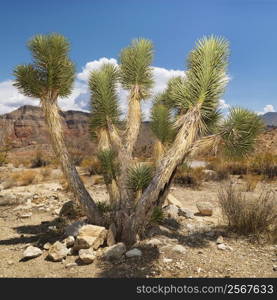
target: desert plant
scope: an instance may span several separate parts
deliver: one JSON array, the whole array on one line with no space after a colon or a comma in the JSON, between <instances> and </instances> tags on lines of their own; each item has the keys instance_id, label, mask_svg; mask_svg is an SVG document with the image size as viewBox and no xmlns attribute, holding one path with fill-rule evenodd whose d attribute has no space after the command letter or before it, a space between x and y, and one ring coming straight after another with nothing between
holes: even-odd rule
<instances>
[{"instance_id":1,"label":"desert plant","mask_svg":"<svg viewBox=\"0 0 277 300\"><path fill-rule=\"evenodd\" d=\"M261 154L256 154L250 161L251 168L253 172L258 173L256 174L261 175L266 179L272 179L277 176L277 156L271 153L259 153Z\"/></svg>"},{"instance_id":2,"label":"desert plant","mask_svg":"<svg viewBox=\"0 0 277 300\"><path fill-rule=\"evenodd\" d=\"M205 174L203 173L203 169L202 167L192 168L186 164L182 164L184 165L179 166L173 181L177 184L193 188L199 188L201 184L205 177Z\"/></svg>"},{"instance_id":3,"label":"desert plant","mask_svg":"<svg viewBox=\"0 0 277 300\"><path fill-rule=\"evenodd\" d=\"M275 226L277 218L276 194L272 191L264 191L256 198L253 196L247 198L243 192L237 190L231 182L229 182L221 187L218 193L218 197L223 216L227 221L229 226L237 232L246 235L252 234L258 236L261 234L269 232L272 226Z\"/></svg>"},{"instance_id":4,"label":"desert plant","mask_svg":"<svg viewBox=\"0 0 277 300\"><path fill-rule=\"evenodd\" d=\"M45 159L41 151L39 150L37 150L35 154L34 160L33 158L31 161L31 168L37 168L44 167L49 164L49 161Z\"/></svg>"},{"instance_id":5,"label":"desert plant","mask_svg":"<svg viewBox=\"0 0 277 300\"><path fill-rule=\"evenodd\" d=\"M88 172L89 176L96 175L102 174L101 173L101 165L99 159L95 156L91 156L93 157L88 157L83 159L80 165L83 168Z\"/></svg>"},{"instance_id":6,"label":"desert plant","mask_svg":"<svg viewBox=\"0 0 277 300\"><path fill-rule=\"evenodd\" d=\"M148 223L153 224L159 224L163 222L165 218L164 211L159 207L155 207L153 210L152 217L151 215L150 222Z\"/></svg>"},{"instance_id":7,"label":"desert plant","mask_svg":"<svg viewBox=\"0 0 277 300\"><path fill-rule=\"evenodd\" d=\"M69 186L75 197L86 210L89 218L94 221L101 219L95 204L80 178L74 165L71 160L65 144L57 100L59 98L66 98L71 94L75 73L75 69L73 64L68 55L70 46L68 41L64 36L57 34L50 34L48 35L38 35L29 41L28 46L34 61L30 64L16 66L14 71L15 79L14 86L18 88L20 92L27 96L40 99L40 103L42 108L49 131L52 144L55 153L58 158Z\"/></svg>"},{"instance_id":8,"label":"desert plant","mask_svg":"<svg viewBox=\"0 0 277 300\"><path fill-rule=\"evenodd\" d=\"M136 240L138 235L142 235L153 214L154 209L161 207L166 199L178 167L188 160L203 147L209 147L213 150L221 149L225 156L244 156L252 150L256 137L262 128L262 122L256 114L241 108L232 108L227 118L222 119L219 110L219 100L223 93L228 80L227 67L229 48L226 40L212 36L200 40L189 55L187 65L186 76L175 78L170 81L163 102L172 117L174 136L157 164L147 187L143 186L142 195L136 199L136 205L134 205L134 190L129 187L130 171L134 164L133 151L137 140L141 122L141 101L150 97L153 80L152 68L153 48L151 41L143 39L134 40L131 45L121 51L118 71L111 67L103 67L98 73L93 72L90 79L90 83L92 106L93 124L99 125L99 151L107 150L116 153L119 171L107 173L107 183L111 179L119 189L114 208L110 215L111 221L115 224L117 239L131 246ZM37 37L31 42L30 47L34 55L35 64L18 67L16 71L16 85L26 94L40 99L49 126L53 144L56 154L60 159L67 179L77 199L86 207L89 220L97 224L104 224L105 221L96 205L87 192L70 159L63 140L56 101L58 96L63 97L70 93L73 77L73 70L71 62L67 59L68 44L58 35L43 37ZM116 87L119 83L129 92L128 111L124 131L118 121L118 114L116 110L111 108L117 107L118 100ZM106 166L111 169L111 160Z\"/></svg>"}]
</instances>

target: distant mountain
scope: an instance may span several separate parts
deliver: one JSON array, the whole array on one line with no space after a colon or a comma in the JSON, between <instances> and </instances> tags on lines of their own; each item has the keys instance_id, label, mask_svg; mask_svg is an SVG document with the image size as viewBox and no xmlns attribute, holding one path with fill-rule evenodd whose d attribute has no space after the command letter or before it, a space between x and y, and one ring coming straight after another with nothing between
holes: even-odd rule
<instances>
[{"instance_id":1,"label":"distant mountain","mask_svg":"<svg viewBox=\"0 0 277 300\"><path fill-rule=\"evenodd\" d=\"M262 115L262 118L267 126L273 127L277 127L277 112L269 112Z\"/></svg>"}]
</instances>

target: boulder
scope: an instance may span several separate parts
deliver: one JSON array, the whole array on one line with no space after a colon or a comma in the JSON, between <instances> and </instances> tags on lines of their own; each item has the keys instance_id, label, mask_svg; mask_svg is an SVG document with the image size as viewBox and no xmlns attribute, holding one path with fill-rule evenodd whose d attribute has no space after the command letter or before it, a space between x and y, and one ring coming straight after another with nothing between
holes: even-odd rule
<instances>
[{"instance_id":1,"label":"boulder","mask_svg":"<svg viewBox=\"0 0 277 300\"><path fill-rule=\"evenodd\" d=\"M103 258L109 260L111 260L120 259L126 251L126 247L124 243L118 243L114 245L106 248L105 250L104 248Z\"/></svg>"},{"instance_id":2,"label":"boulder","mask_svg":"<svg viewBox=\"0 0 277 300\"><path fill-rule=\"evenodd\" d=\"M90 248L91 249L80 249L79 252L79 257L82 262L86 264L89 264L93 262L96 257L95 252L94 250Z\"/></svg>"},{"instance_id":3,"label":"boulder","mask_svg":"<svg viewBox=\"0 0 277 300\"><path fill-rule=\"evenodd\" d=\"M198 201L196 205L199 211L199 214L202 216L212 216L213 212L213 208L211 204L208 202L202 201Z\"/></svg>"},{"instance_id":4,"label":"boulder","mask_svg":"<svg viewBox=\"0 0 277 300\"><path fill-rule=\"evenodd\" d=\"M142 251L136 248L135 248L133 249L132 249L127 252L126 253L125 255L130 258L131 257L140 257L142 255Z\"/></svg>"},{"instance_id":5,"label":"boulder","mask_svg":"<svg viewBox=\"0 0 277 300\"><path fill-rule=\"evenodd\" d=\"M25 259L34 258L40 256L42 254L42 250L40 248L32 246L28 246L25 250L23 254L23 255Z\"/></svg>"},{"instance_id":6,"label":"boulder","mask_svg":"<svg viewBox=\"0 0 277 300\"><path fill-rule=\"evenodd\" d=\"M174 205L180 208L182 208L182 205L180 201L179 200L178 201L176 197L171 194L170 193L167 197L166 202L165 200L165 204L164 206L170 205Z\"/></svg>"},{"instance_id":7,"label":"boulder","mask_svg":"<svg viewBox=\"0 0 277 300\"><path fill-rule=\"evenodd\" d=\"M182 216L188 219L193 219L195 217L193 212L188 209L183 208L179 208L179 211L178 212L179 216Z\"/></svg>"},{"instance_id":8,"label":"boulder","mask_svg":"<svg viewBox=\"0 0 277 300\"><path fill-rule=\"evenodd\" d=\"M66 246L68 248L72 247L73 246L74 246L75 239L74 236L68 236L67 238L63 240L63 242Z\"/></svg>"},{"instance_id":9,"label":"boulder","mask_svg":"<svg viewBox=\"0 0 277 300\"><path fill-rule=\"evenodd\" d=\"M58 241L57 240L49 249L48 254L48 258L56 262L61 261L69 254L69 250L66 246L66 245Z\"/></svg>"},{"instance_id":10,"label":"boulder","mask_svg":"<svg viewBox=\"0 0 277 300\"><path fill-rule=\"evenodd\" d=\"M99 248L104 242L107 236L107 231L104 227L93 225L84 225L81 229L80 227L79 233L77 237L74 245L74 249L76 250L92 248L95 250Z\"/></svg>"},{"instance_id":11,"label":"boulder","mask_svg":"<svg viewBox=\"0 0 277 300\"><path fill-rule=\"evenodd\" d=\"M184 246L180 245L175 245L172 249L172 251L182 254L186 253L186 248Z\"/></svg>"},{"instance_id":12,"label":"boulder","mask_svg":"<svg viewBox=\"0 0 277 300\"><path fill-rule=\"evenodd\" d=\"M163 210L166 216L166 217L175 219L178 218L179 208L177 206L173 205L169 205L165 207L164 206Z\"/></svg>"}]
</instances>

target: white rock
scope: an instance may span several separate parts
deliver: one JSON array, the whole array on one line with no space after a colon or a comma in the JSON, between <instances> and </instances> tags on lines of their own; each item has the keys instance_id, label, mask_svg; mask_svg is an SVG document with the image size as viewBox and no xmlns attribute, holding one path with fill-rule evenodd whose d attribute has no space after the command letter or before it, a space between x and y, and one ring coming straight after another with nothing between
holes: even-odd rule
<instances>
[{"instance_id":1,"label":"white rock","mask_svg":"<svg viewBox=\"0 0 277 300\"><path fill-rule=\"evenodd\" d=\"M222 236L219 236L216 241L217 244L223 244L224 242L224 240Z\"/></svg>"},{"instance_id":2,"label":"white rock","mask_svg":"<svg viewBox=\"0 0 277 300\"><path fill-rule=\"evenodd\" d=\"M77 266L77 263L69 263L65 265L65 268L71 268Z\"/></svg>"},{"instance_id":3,"label":"white rock","mask_svg":"<svg viewBox=\"0 0 277 300\"><path fill-rule=\"evenodd\" d=\"M163 261L165 263L171 263L173 260L174 259L164 258Z\"/></svg>"},{"instance_id":4,"label":"white rock","mask_svg":"<svg viewBox=\"0 0 277 300\"><path fill-rule=\"evenodd\" d=\"M48 256L51 260L56 262L58 261L62 261L62 259L66 257L69 253L69 249L66 246L66 245L58 241L57 241L50 247L48 252Z\"/></svg>"},{"instance_id":5,"label":"white rock","mask_svg":"<svg viewBox=\"0 0 277 300\"><path fill-rule=\"evenodd\" d=\"M182 205L180 201L179 200L178 201L176 197L171 194L170 193L167 197L166 201L165 202L169 205L174 205L180 208L182 208Z\"/></svg>"},{"instance_id":6,"label":"white rock","mask_svg":"<svg viewBox=\"0 0 277 300\"><path fill-rule=\"evenodd\" d=\"M170 204L172 205L169 205L163 208L163 210L166 216L170 218L174 218L174 219L178 218L178 216L179 208L177 206Z\"/></svg>"},{"instance_id":7,"label":"white rock","mask_svg":"<svg viewBox=\"0 0 277 300\"><path fill-rule=\"evenodd\" d=\"M79 250L79 257L82 262L86 264L89 264L93 262L96 257L95 253L96 252L92 250L94 249L89 248L91 249L83 249Z\"/></svg>"},{"instance_id":8,"label":"white rock","mask_svg":"<svg viewBox=\"0 0 277 300\"><path fill-rule=\"evenodd\" d=\"M30 213L22 214L21 213L20 218L30 218L32 215L31 211Z\"/></svg>"},{"instance_id":9,"label":"white rock","mask_svg":"<svg viewBox=\"0 0 277 300\"><path fill-rule=\"evenodd\" d=\"M184 246L180 245L175 245L172 249L172 251L183 254L186 253L186 248Z\"/></svg>"},{"instance_id":10,"label":"white rock","mask_svg":"<svg viewBox=\"0 0 277 300\"><path fill-rule=\"evenodd\" d=\"M137 257L142 255L142 251L136 248L132 249L125 253L127 254L124 254L128 257Z\"/></svg>"},{"instance_id":11,"label":"white rock","mask_svg":"<svg viewBox=\"0 0 277 300\"><path fill-rule=\"evenodd\" d=\"M226 245L222 243L223 244L218 244L217 247L219 250L224 250L222 251L227 250L228 250L232 251L233 249L229 246Z\"/></svg>"},{"instance_id":12,"label":"white rock","mask_svg":"<svg viewBox=\"0 0 277 300\"><path fill-rule=\"evenodd\" d=\"M75 241L75 238L72 236L68 236L67 238L63 240L63 243L65 243L66 247L69 248L73 246Z\"/></svg>"},{"instance_id":13,"label":"white rock","mask_svg":"<svg viewBox=\"0 0 277 300\"><path fill-rule=\"evenodd\" d=\"M154 238L152 239L151 239L145 242L146 245L157 246L164 244L159 240L160 239Z\"/></svg>"},{"instance_id":14,"label":"white rock","mask_svg":"<svg viewBox=\"0 0 277 300\"><path fill-rule=\"evenodd\" d=\"M106 248L104 249L103 258L106 259L120 259L122 256L126 251L126 247L124 243L118 243L114 245Z\"/></svg>"},{"instance_id":15,"label":"white rock","mask_svg":"<svg viewBox=\"0 0 277 300\"><path fill-rule=\"evenodd\" d=\"M45 250L49 250L51 246L51 243L47 242L48 243L45 243L43 247Z\"/></svg>"},{"instance_id":16,"label":"white rock","mask_svg":"<svg viewBox=\"0 0 277 300\"><path fill-rule=\"evenodd\" d=\"M92 248L96 250L97 249L103 244L107 236L107 231L104 227L93 225L84 225L80 230L75 242L74 247L75 250Z\"/></svg>"},{"instance_id":17,"label":"white rock","mask_svg":"<svg viewBox=\"0 0 277 300\"><path fill-rule=\"evenodd\" d=\"M28 246L24 252L23 254L24 258L34 258L40 256L42 254L42 250L36 247L32 246Z\"/></svg>"}]
</instances>

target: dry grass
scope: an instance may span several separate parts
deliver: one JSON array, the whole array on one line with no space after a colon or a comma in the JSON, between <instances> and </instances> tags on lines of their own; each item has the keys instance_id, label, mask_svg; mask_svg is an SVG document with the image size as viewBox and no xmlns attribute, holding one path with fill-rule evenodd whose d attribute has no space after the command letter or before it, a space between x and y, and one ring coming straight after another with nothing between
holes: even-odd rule
<instances>
[{"instance_id":1,"label":"dry grass","mask_svg":"<svg viewBox=\"0 0 277 300\"><path fill-rule=\"evenodd\" d=\"M99 160L96 156L91 156L93 157L83 159L80 165L80 167L81 167L86 170L86 171L89 175L90 176L94 175L101 174L101 164Z\"/></svg>"},{"instance_id":2,"label":"dry grass","mask_svg":"<svg viewBox=\"0 0 277 300\"><path fill-rule=\"evenodd\" d=\"M250 192L254 191L258 183L262 180L261 176L252 174L247 174L243 176L244 182L245 180L245 190L246 192Z\"/></svg>"},{"instance_id":3,"label":"dry grass","mask_svg":"<svg viewBox=\"0 0 277 300\"><path fill-rule=\"evenodd\" d=\"M175 183L180 185L189 187L194 188L199 188L201 184L205 178L205 175L203 171L204 167L191 168L184 164L185 165L180 166L177 171L174 180Z\"/></svg>"},{"instance_id":4,"label":"dry grass","mask_svg":"<svg viewBox=\"0 0 277 300\"><path fill-rule=\"evenodd\" d=\"M219 204L221 208L223 216L226 220L231 228L237 232L244 235L253 235L258 237L264 233L269 233L276 224L277 220L277 211L276 194L272 191L264 191L257 197L246 198L245 194L235 188L232 183L229 182L221 187L218 193Z\"/></svg>"},{"instance_id":5,"label":"dry grass","mask_svg":"<svg viewBox=\"0 0 277 300\"><path fill-rule=\"evenodd\" d=\"M12 173L9 179L12 183L13 181L13 186L26 186L32 184L35 180L36 177L38 173L33 170L23 170L25 171L20 171Z\"/></svg>"}]
</instances>

